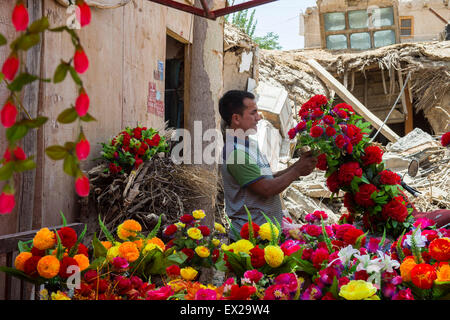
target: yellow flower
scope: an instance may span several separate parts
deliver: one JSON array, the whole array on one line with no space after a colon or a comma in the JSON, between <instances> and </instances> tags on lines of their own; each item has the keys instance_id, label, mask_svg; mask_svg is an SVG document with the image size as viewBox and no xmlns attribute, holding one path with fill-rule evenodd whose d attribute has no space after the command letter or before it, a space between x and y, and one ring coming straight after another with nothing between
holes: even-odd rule
<instances>
[{"instance_id":1,"label":"yellow flower","mask_svg":"<svg viewBox=\"0 0 450 320\"><path fill-rule=\"evenodd\" d=\"M437 269L437 279L434 281L437 282L450 282L450 265L446 264Z\"/></svg>"},{"instance_id":2,"label":"yellow flower","mask_svg":"<svg viewBox=\"0 0 450 320\"><path fill-rule=\"evenodd\" d=\"M37 270L40 276L45 277L43 278L49 279L55 277L59 272L60 266L60 262L55 256L49 255L42 257L39 261L37 265Z\"/></svg>"},{"instance_id":3,"label":"yellow flower","mask_svg":"<svg viewBox=\"0 0 450 320\"><path fill-rule=\"evenodd\" d=\"M197 255L203 258L205 258L209 256L210 256L210 252L209 249L204 246L199 246L195 248L195 253L196 251Z\"/></svg>"},{"instance_id":4,"label":"yellow flower","mask_svg":"<svg viewBox=\"0 0 450 320\"><path fill-rule=\"evenodd\" d=\"M138 232L142 231L142 226L136 221L132 219L131 219L124 221L117 229L117 234L120 239L125 240L126 240L131 237L136 237Z\"/></svg>"},{"instance_id":5,"label":"yellow flower","mask_svg":"<svg viewBox=\"0 0 450 320\"><path fill-rule=\"evenodd\" d=\"M119 256L125 259L129 262L133 262L137 260L139 257L139 251L135 243L131 242L123 242L119 247Z\"/></svg>"},{"instance_id":6,"label":"yellow flower","mask_svg":"<svg viewBox=\"0 0 450 320\"><path fill-rule=\"evenodd\" d=\"M165 245L163 241L160 238L156 237L151 238L153 239L146 240L146 243L149 244L154 244L162 251L166 250L165 249Z\"/></svg>"},{"instance_id":7,"label":"yellow flower","mask_svg":"<svg viewBox=\"0 0 450 320\"><path fill-rule=\"evenodd\" d=\"M242 239L238 241L234 243L232 243L229 247L229 248L233 249L234 253L238 253L241 252L249 254L249 251L254 248L254 246L250 241L245 239Z\"/></svg>"},{"instance_id":8,"label":"yellow flower","mask_svg":"<svg viewBox=\"0 0 450 320\"><path fill-rule=\"evenodd\" d=\"M259 236L264 240L272 240L271 225L272 224L266 223L265 223L261 225L259 231ZM277 237L278 237L279 232L278 228L274 225L273 226L273 230L276 238Z\"/></svg>"},{"instance_id":9,"label":"yellow flower","mask_svg":"<svg viewBox=\"0 0 450 320\"><path fill-rule=\"evenodd\" d=\"M225 234L226 232L226 231L223 225L220 224L216 222L214 225L215 229L216 230L220 233Z\"/></svg>"},{"instance_id":10,"label":"yellow flower","mask_svg":"<svg viewBox=\"0 0 450 320\"><path fill-rule=\"evenodd\" d=\"M88 268L90 264L89 261L88 257L87 257L83 254L78 254L73 257L77 262L80 269L80 271L82 271Z\"/></svg>"},{"instance_id":11,"label":"yellow flower","mask_svg":"<svg viewBox=\"0 0 450 320\"><path fill-rule=\"evenodd\" d=\"M29 252L22 252L16 257L15 262L15 267L17 270L24 271L24 267L25 263L28 259L32 257L32 254Z\"/></svg>"},{"instance_id":12,"label":"yellow flower","mask_svg":"<svg viewBox=\"0 0 450 320\"><path fill-rule=\"evenodd\" d=\"M174 224L178 227L176 228L180 229L185 228L185 224L181 222L178 222Z\"/></svg>"},{"instance_id":13,"label":"yellow flower","mask_svg":"<svg viewBox=\"0 0 450 320\"><path fill-rule=\"evenodd\" d=\"M221 249L224 251L230 251L228 250L232 249L232 247L225 244L222 244Z\"/></svg>"},{"instance_id":14,"label":"yellow flower","mask_svg":"<svg viewBox=\"0 0 450 320\"><path fill-rule=\"evenodd\" d=\"M192 212L193 217L198 220L199 220L203 219L206 215L204 211L205 210L196 210Z\"/></svg>"},{"instance_id":15,"label":"yellow flower","mask_svg":"<svg viewBox=\"0 0 450 320\"><path fill-rule=\"evenodd\" d=\"M42 228L41 230L37 232L33 240L33 246L40 250L46 250L51 248L55 246L56 242L56 238L55 233L51 231L47 228Z\"/></svg>"},{"instance_id":16,"label":"yellow flower","mask_svg":"<svg viewBox=\"0 0 450 320\"><path fill-rule=\"evenodd\" d=\"M58 290L57 293L54 293L54 291L51 295L51 300L71 300L66 294Z\"/></svg>"},{"instance_id":17,"label":"yellow flower","mask_svg":"<svg viewBox=\"0 0 450 320\"><path fill-rule=\"evenodd\" d=\"M193 227L194 228L189 228L187 231L188 236L195 240L199 240L203 238L203 236L200 229Z\"/></svg>"},{"instance_id":18,"label":"yellow flower","mask_svg":"<svg viewBox=\"0 0 450 320\"><path fill-rule=\"evenodd\" d=\"M49 296L48 291L47 289L42 289L40 292L40 300L49 300Z\"/></svg>"},{"instance_id":19,"label":"yellow flower","mask_svg":"<svg viewBox=\"0 0 450 320\"><path fill-rule=\"evenodd\" d=\"M377 291L377 290L372 283L361 280L352 280L347 284L342 286L340 290L339 295L347 300L362 300L373 296Z\"/></svg>"},{"instance_id":20,"label":"yellow flower","mask_svg":"<svg viewBox=\"0 0 450 320\"><path fill-rule=\"evenodd\" d=\"M111 247L107 252L107 258L111 263L115 257L119 256L119 246L118 245Z\"/></svg>"},{"instance_id":21,"label":"yellow flower","mask_svg":"<svg viewBox=\"0 0 450 320\"><path fill-rule=\"evenodd\" d=\"M215 238L211 240L212 244L216 247L218 247L220 244L220 240Z\"/></svg>"},{"instance_id":22,"label":"yellow flower","mask_svg":"<svg viewBox=\"0 0 450 320\"><path fill-rule=\"evenodd\" d=\"M175 292L176 293L182 290L186 289L189 283L186 281L182 279L175 279L168 282L168 284Z\"/></svg>"},{"instance_id":23,"label":"yellow flower","mask_svg":"<svg viewBox=\"0 0 450 320\"><path fill-rule=\"evenodd\" d=\"M276 246L270 245L264 248L264 257L267 264L273 268L275 268L279 266L283 263L284 257L284 253L279 246Z\"/></svg>"},{"instance_id":24,"label":"yellow flower","mask_svg":"<svg viewBox=\"0 0 450 320\"><path fill-rule=\"evenodd\" d=\"M366 300L381 300L379 296L375 294L370 297L363 299Z\"/></svg>"},{"instance_id":25,"label":"yellow flower","mask_svg":"<svg viewBox=\"0 0 450 320\"><path fill-rule=\"evenodd\" d=\"M190 281L195 279L198 273L194 268L190 267L185 267L187 268L182 268L180 271L180 275L181 275L183 279Z\"/></svg>"}]
</instances>

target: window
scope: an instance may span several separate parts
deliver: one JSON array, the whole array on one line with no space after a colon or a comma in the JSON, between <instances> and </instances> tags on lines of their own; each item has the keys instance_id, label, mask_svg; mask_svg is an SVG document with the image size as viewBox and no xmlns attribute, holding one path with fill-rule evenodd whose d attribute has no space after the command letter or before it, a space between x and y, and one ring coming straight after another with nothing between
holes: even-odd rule
<instances>
[{"instance_id":1,"label":"window","mask_svg":"<svg viewBox=\"0 0 450 320\"><path fill-rule=\"evenodd\" d=\"M400 22L400 36L403 38L411 37L414 35L413 30L413 17L411 16L402 16L399 18Z\"/></svg>"},{"instance_id":2,"label":"window","mask_svg":"<svg viewBox=\"0 0 450 320\"><path fill-rule=\"evenodd\" d=\"M362 50L366 50L396 43L398 38L397 24L394 18L394 7L388 7L381 8L371 6L367 8L340 12L328 12L322 14L321 27L324 34L323 41L326 48L333 50L345 49ZM412 25L412 20L404 22L405 28ZM401 34L408 34L406 30ZM409 35L413 31L409 30Z\"/></svg>"}]
</instances>

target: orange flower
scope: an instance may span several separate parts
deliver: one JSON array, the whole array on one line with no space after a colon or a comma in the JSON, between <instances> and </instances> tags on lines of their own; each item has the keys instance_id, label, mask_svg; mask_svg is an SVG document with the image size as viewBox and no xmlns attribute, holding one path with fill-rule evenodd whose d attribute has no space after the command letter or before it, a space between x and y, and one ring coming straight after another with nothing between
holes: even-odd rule
<instances>
[{"instance_id":1,"label":"orange flower","mask_svg":"<svg viewBox=\"0 0 450 320\"><path fill-rule=\"evenodd\" d=\"M112 243L109 241L101 241L101 243L107 250L111 248L112 247Z\"/></svg>"},{"instance_id":2,"label":"orange flower","mask_svg":"<svg viewBox=\"0 0 450 320\"><path fill-rule=\"evenodd\" d=\"M151 243L155 244L161 248L163 252L165 249L165 245L163 241L159 238L158 237L154 237L154 238L147 240L146 244L150 244Z\"/></svg>"},{"instance_id":3,"label":"orange flower","mask_svg":"<svg viewBox=\"0 0 450 320\"><path fill-rule=\"evenodd\" d=\"M433 259L435 259L439 261L445 261L450 260L450 238L440 238L432 241L429 246L429 253Z\"/></svg>"},{"instance_id":4,"label":"orange flower","mask_svg":"<svg viewBox=\"0 0 450 320\"><path fill-rule=\"evenodd\" d=\"M440 283L443 282L450 282L450 265L446 264L442 265L437 269L437 277L435 281Z\"/></svg>"},{"instance_id":5,"label":"orange flower","mask_svg":"<svg viewBox=\"0 0 450 320\"><path fill-rule=\"evenodd\" d=\"M44 250L52 248L56 243L56 238L54 232L51 231L47 228L42 228L41 230L37 232L33 240L33 246L39 249L40 250Z\"/></svg>"},{"instance_id":6,"label":"orange flower","mask_svg":"<svg viewBox=\"0 0 450 320\"><path fill-rule=\"evenodd\" d=\"M132 219L131 219L124 221L117 229L117 234L120 239L125 240L126 240L131 237L136 237L138 232L142 231L142 226L136 221Z\"/></svg>"},{"instance_id":7,"label":"orange flower","mask_svg":"<svg viewBox=\"0 0 450 320\"><path fill-rule=\"evenodd\" d=\"M416 265L415 258L411 256L409 256L405 258L400 266L400 270L401 276L403 281L407 282L411 281L411 271Z\"/></svg>"},{"instance_id":8,"label":"orange flower","mask_svg":"<svg viewBox=\"0 0 450 320\"><path fill-rule=\"evenodd\" d=\"M58 259L54 256L50 255L48 255L41 258L38 263L37 268L39 275L45 278L49 279L55 277L59 272L60 267L60 263Z\"/></svg>"},{"instance_id":9,"label":"orange flower","mask_svg":"<svg viewBox=\"0 0 450 320\"><path fill-rule=\"evenodd\" d=\"M89 261L88 257L87 257L83 254L78 254L73 257L77 262L80 269L80 271L82 271L88 268L90 264Z\"/></svg>"},{"instance_id":10,"label":"orange flower","mask_svg":"<svg viewBox=\"0 0 450 320\"><path fill-rule=\"evenodd\" d=\"M57 252L57 249L55 249L49 253L52 254L50 255L56 256ZM67 257L68 255L68 249L66 249L63 254L63 257Z\"/></svg>"},{"instance_id":11,"label":"orange flower","mask_svg":"<svg viewBox=\"0 0 450 320\"><path fill-rule=\"evenodd\" d=\"M138 250L142 250L143 245L143 241L142 239L138 239L138 240L133 241L136 245L138 249Z\"/></svg>"},{"instance_id":12,"label":"orange flower","mask_svg":"<svg viewBox=\"0 0 450 320\"><path fill-rule=\"evenodd\" d=\"M414 285L422 289L431 289L432 286L434 281L437 277L436 271L433 266L429 265L430 264L420 263L422 264L417 264L411 271L411 279Z\"/></svg>"},{"instance_id":13,"label":"orange flower","mask_svg":"<svg viewBox=\"0 0 450 320\"><path fill-rule=\"evenodd\" d=\"M123 242L119 247L119 256L125 259L129 262L133 262L137 260L139 257L139 251L135 243L131 242Z\"/></svg>"},{"instance_id":14,"label":"orange flower","mask_svg":"<svg viewBox=\"0 0 450 320\"><path fill-rule=\"evenodd\" d=\"M24 271L24 267L25 263L28 259L32 257L32 254L29 252L22 252L16 257L15 262L15 267L17 270Z\"/></svg>"}]
</instances>

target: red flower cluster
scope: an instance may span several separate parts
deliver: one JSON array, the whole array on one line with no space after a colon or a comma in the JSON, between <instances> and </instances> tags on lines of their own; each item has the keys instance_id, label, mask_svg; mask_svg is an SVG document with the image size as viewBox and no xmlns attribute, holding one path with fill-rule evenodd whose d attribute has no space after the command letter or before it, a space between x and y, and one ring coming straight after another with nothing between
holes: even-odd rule
<instances>
[{"instance_id":1,"label":"red flower cluster","mask_svg":"<svg viewBox=\"0 0 450 320\"><path fill-rule=\"evenodd\" d=\"M264 256L264 249L259 248L259 246L257 246L250 250L250 252L251 262L252 266L256 269L261 267L265 265L266 263Z\"/></svg>"},{"instance_id":2,"label":"red flower cluster","mask_svg":"<svg viewBox=\"0 0 450 320\"><path fill-rule=\"evenodd\" d=\"M382 170L384 171L380 172L380 183L386 185L396 185L401 183L401 177L397 174L391 171L387 170Z\"/></svg>"},{"instance_id":3,"label":"red flower cluster","mask_svg":"<svg viewBox=\"0 0 450 320\"><path fill-rule=\"evenodd\" d=\"M249 222L245 223L241 229L240 234L241 238L246 239L248 240L250 235L249 234ZM258 225L253 222L252 223L253 232L253 236L254 238L258 237L258 233L260 228L259 225Z\"/></svg>"},{"instance_id":4,"label":"red flower cluster","mask_svg":"<svg viewBox=\"0 0 450 320\"><path fill-rule=\"evenodd\" d=\"M338 178L340 183L344 185L349 185L352 181L355 176L360 177L362 177L362 170L358 162L357 162L351 161L353 162L349 162L343 163L339 169L338 174Z\"/></svg>"},{"instance_id":5,"label":"red flower cluster","mask_svg":"<svg viewBox=\"0 0 450 320\"><path fill-rule=\"evenodd\" d=\"M383 151L377 146L367 146L364 150L364 154L361 158L362 161L364 166L367 166L371 164L378 164L382 162Z\"/></svg>"},{"instance_id":6,"label":"red flower cluster","mask_svg":"<svg viewBox=\"0 0 450 320\"><path fill-rule=\"evenodd\" d=\"M408 215L408 211L404 201L403 197L399 196L393 199L382 207L382 216L386 221L389 217L396 221L400 222L404 222L406 218Z\"/></svg>"},{"instance_id":7,"label":"red flower cluster","mask_svg":"<svg viewBox=\"0 0 450 320\"><path fill-rule=\"evenodd\" d=\"M59 230L58 231L58 235L60 239L63 246L68 249L72 248L72 246L76 243L77 239L77 235L74 229L73 229L69 227L64 227Z\"/></svg>"},{"instance_id":8,"label":"red flower cluster","mask_svg":"<svg viewBox=\"0 0 450 320\"><path fill-rule=\"evenodd\" d=\"M317 160L316 168L321 169L319 170L324 170L324 171L328 169L328 166L326 154L320 154L317 158L318 162Z\"/></svg>"},{"instance_id":9,"label":"red flower cluster","mask_svg":"<svg viewBox=\"0 0 450 320\"><path fill-rule=\"evenodd\" d=\"M371 184L364 184L359 187L359 191L355 194L354 198L356 203L364 207L369 207L375 205L375 201L371 199L371 195L375 192L379 191L375 185Z\"/></svg>"}]
</instances>

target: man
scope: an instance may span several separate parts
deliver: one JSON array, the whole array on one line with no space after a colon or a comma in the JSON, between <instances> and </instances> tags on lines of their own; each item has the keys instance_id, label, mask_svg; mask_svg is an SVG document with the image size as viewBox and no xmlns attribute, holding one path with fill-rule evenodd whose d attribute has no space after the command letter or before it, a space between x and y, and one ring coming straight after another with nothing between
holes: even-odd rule
<instances>
[{"instance_id":1,"label":"man","mask_svg":"<svg viewBox=\"0 0 450 320\"><path fill-rule=\"evenodd\" d=\"M262 212L272 220L276 219L281 225L283 214L281 204L280 193L300 176L306 176L314 170L317 160L310 152L304 153L298 161L287 169L273 174L266 157L261 152L253 139L249 139L248 135L256 133L258 120L261 120L255 100L255 96L249 92L233 90L226 93L219 101L219 111L223 120L228 125L223 153L223 162L221 169L224 191L225 209L234 227L238 232L248 220L244 205L250 210L253 223L260 225L266 222ZM232 232L230 236L232 240L236 240Z\"/></svg>"}]
</instances>

